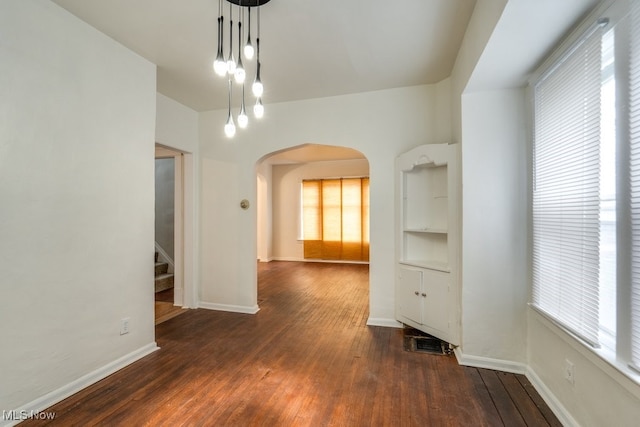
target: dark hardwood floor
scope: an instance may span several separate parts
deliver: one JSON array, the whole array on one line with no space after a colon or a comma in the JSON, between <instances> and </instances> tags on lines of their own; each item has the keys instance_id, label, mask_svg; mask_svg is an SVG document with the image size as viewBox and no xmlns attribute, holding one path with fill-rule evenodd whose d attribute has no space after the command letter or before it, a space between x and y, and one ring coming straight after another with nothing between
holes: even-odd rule
<instances>
[{"instance_id":1,"label":"dark hardwood floor","mask_svg":"<svg viewBox=\"0 0 640 427\"><path fill-rule=\"evenodd\" d=\"M157 326L157 341L161 349L48 409L57 415L50 425L73 426L107 425L120 426L155 425L178 426L446 426L534 426L561 425L524 376L459 366L455 357L404 351L402 329L365 326L368 315L368 265L274 262L259 265L259 313L254 315L198 310L192 310ZM23 425L44 425L43 421L28 421Z\"/></svg>"}]
</instances>

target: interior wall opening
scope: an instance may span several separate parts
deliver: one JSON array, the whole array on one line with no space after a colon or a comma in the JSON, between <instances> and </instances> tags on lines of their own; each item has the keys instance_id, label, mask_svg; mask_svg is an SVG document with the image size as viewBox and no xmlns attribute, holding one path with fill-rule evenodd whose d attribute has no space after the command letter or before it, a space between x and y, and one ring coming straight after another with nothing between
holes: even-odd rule
<instances>
[{"instance_id":1,"label":"interior wall opening","mask_svg":"<svg viewBox=\"0 0 640 427\"><path fill-rule=\"evenodd\" d=\"M368 186L369 162L362 152L346 147L312 144L303 144L268 154L256 163L257 240L258 282L260 282L260 272L266 267L261 263L278 262L295 262L299 263L318 262L368 264L369 238ZM332 198L333 201L324 201L328 205L338 200L339 205L327 206L325 218L318 219L319 227L327 229L325 247L338 248L338 256L335 251L321 254L309 250L309 236L305 236L304 182L327 183L325 191L334 195L344 193L344 197ZM350 241L358 234L366 243L366 250ZM347 185L356 184L361 185L366 181L366 191L355 192ZM358 194L358 204L364 200L366 207L353 206L350 194ZM330 215L332 211L345 212L344 218ZM353 252L360 254L366 251L366 256L352 257ZM307 222L314 215L306 213ZM258 286L258 303L260 304L260 290ZM344 183L345 191L339 190ZM351 218L358 215L358 219Z\"/></svg>"}]
</instances>

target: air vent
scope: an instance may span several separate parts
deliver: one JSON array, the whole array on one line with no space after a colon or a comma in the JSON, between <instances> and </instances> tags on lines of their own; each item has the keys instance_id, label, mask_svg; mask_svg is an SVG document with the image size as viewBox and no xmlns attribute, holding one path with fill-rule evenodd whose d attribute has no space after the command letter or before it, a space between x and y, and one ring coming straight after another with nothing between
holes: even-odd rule
<instances>
[{"instance_id":1,"label":"air vent","mask_svg":"<svg viewBox=\"0 0 640 427\"><path fill-rule=\"evenodd\" d=\"M403 342L404 344L404 350L406 351L426 353L432 354L447 355L451 353L450 344L430 335L409 327L407 327L403 330L404 336Z\"/></svg>"}]
</instances>

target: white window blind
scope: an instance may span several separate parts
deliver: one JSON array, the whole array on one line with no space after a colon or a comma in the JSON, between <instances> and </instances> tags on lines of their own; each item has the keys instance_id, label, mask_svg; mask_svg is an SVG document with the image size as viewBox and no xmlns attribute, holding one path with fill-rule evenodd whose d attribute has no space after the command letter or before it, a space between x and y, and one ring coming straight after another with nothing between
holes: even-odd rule
<instances>
[{"instance_id":1,"label":"white window blind","mask_svg":"<svg viewBox=\"0 0 640 427\"><path fill-rule=\"evenodd\" d=\"M630 58L630 106L629 110L630 136L630 170L632 241L631 268L631 326L632 334L631 338L632 350L631 361L633 366L640 369L640 2L634 1L631 5Z\"/></svg>"},{"instance_id":2,"label":"white window blind","mask_svg":"<svg viewBox=\"0 0 640 427\"><path fill-rule=\"evenodd\" d=\"M593 346L598 346L599 276L600 150L601 44L603 27L600 23L593 27L552 66L539 78L534 87L534 128L533 227L533 305Z\"/></svg>"}]
</instances>

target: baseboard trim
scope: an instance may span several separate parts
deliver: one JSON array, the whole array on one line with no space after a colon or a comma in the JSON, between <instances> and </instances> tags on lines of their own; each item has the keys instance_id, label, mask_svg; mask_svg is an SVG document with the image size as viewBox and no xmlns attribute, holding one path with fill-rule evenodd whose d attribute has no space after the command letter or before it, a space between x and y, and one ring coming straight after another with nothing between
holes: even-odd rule
<instances>
[{"instance_id":1,"label":"baseboard trim","mask_svg":"<svg viewBox=\"0 0 640 427\"><path fill-rule=\"evenodd\" d=\"M367 320L366 324L369 326L392 327L390 328L403 328L403 324L394 319L384 318L375 318L369 317Z\"/></svg>"},{"instance_id":2,"label":"baseboard trim","mask_svg":"<svg viewBox=\"0 0 640 427\"><path fill-rule=\"evenodd\" d=\"M495 370L525 375L527 371L527 365L523 363L499 359L468 355L463 354L460 347L455 347L454 353L460 365Z\"/></svg>"},{"instance_id":3,"label":"baseboard trim","mask_svg":"<svg viewBox=\"0 0 640 427\"><path fill-rule=\"evenodd\" d=\"M112 374L159 349L155 341L122 357L75 380L24 405L12 412L16 414L32 414L41 412L72 395L103 379ZM8 421L0 419L0 426L13 426L24 420L12 420Z\"/></svg>"},{"instance_id":4,"label":"baseboard trim","mask_svg":"<svg viewBox=\"0 0 640 427\"><path fill-rule=\"evenodd\" d=\"M532 369L529 366L525 375L533 386L538 392L543 399L562 424L564 426L573 426L577 427L580 425L571 415L550 390Z\"/></svg>"},{"instance_id":5,"label":"baseboard trim","mask_svg":"<svg viewBox=\"0 0 640 427\"><path fill-rule=\"evenodd\" d=\"M291 257L273 257L269 259L272 261L278 261L301 262L325 263L349 264L362 264L367 265L370 263L367 261L356 261L334 260L312 259L299 258Z\"/></svg>"},{"instance_id":6,"label":"baseboard trim","mask_svg":"<svg viewBox=\"0 0 640 427\"><path fill-rule=\"evenodd\" d=\"M212 303L204 302L198 302L198 308L201 308L218 311L232 312L246 314L256 314L259 310L258 305L252 306L243 306L223 304Z\"/></svg>"}]
</instances>

